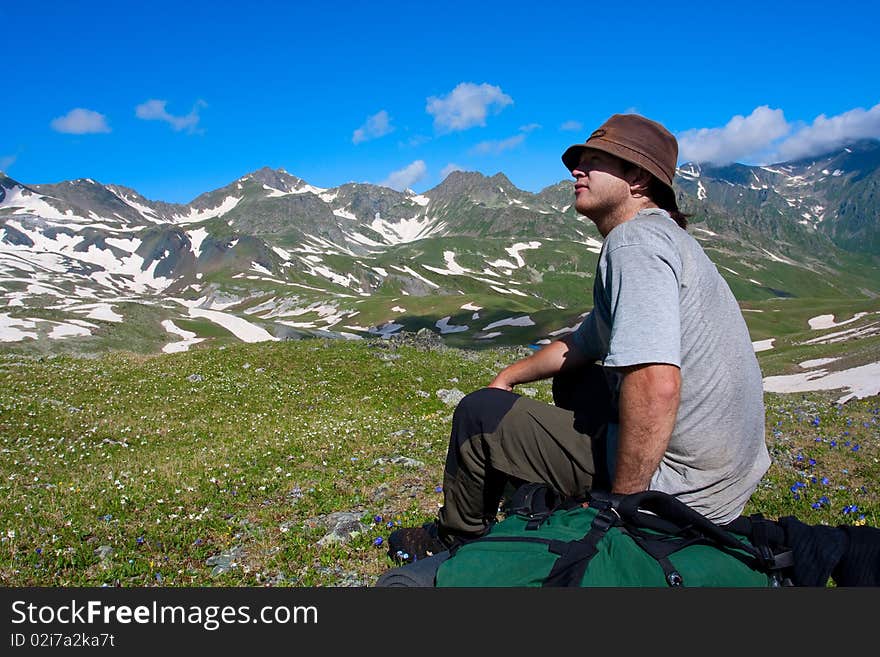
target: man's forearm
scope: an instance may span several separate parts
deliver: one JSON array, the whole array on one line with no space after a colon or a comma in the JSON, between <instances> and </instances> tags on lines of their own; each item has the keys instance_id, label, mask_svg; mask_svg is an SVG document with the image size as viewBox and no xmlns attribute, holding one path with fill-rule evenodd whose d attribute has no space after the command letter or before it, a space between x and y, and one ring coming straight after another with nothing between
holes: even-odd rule
<instances>
[{"instance_id":1,"label":"man's forearm","mask_svg":"<svg viewBox=\"0 0 880 657\"><path fill-rule=\"evenodd\" d=\"M586 359L568 337L553 342L526 358L522 359L503 369L491 382L489 386L511 390L515 385L554 377L562 368L576 367L585 363Z\"/></svg>"},{"instance_id":2,"label":"man's forearm","mask_svg":"<svg viewBox=\"0 0 880 657\"><path fill-rule=\"evenodd\" d=\"M630 369L625 372L621 383L619 401L619 430L615 473L612 489L614 493L631 493L645 490L649 487L651 478L659 465L667 446L674 427L679 402L681 381L679 368L664 364L651 364Z\"/></svg>"}]
</instances>

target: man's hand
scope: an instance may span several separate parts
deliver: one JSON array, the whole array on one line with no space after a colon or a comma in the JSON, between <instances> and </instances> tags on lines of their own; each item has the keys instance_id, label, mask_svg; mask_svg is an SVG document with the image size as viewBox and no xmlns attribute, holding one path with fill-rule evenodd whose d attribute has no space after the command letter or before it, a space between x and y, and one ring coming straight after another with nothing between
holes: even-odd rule
<instances>
[{"instance_id":1,"label":"man's hand","mask_svg":"<svg viewBox=\"0 0 880 657\"><path fill-rule=\"evenodd\" d=\"M643 491L649 487L651 478L658 467L669 442L674 426L680 398L681 377L679 367L666 364L648 364L625 369L620 387L619 402L619 431L615 472L612 492L624 494Z\"/></svg>"},{"instance_id":2,"label":"man's hand","mask_svg":"<svg viewBox=\"0 0 880 657\"><path fill-rule=\"evenodd\" d=\"M515 385L554 377L564 367L576 367L583 364L585 359L566 335L566 337L550 343L533 354L510 365L497 374L488 387L499 388L504 390L511 391Z\"/></svg>"}]
</instances>

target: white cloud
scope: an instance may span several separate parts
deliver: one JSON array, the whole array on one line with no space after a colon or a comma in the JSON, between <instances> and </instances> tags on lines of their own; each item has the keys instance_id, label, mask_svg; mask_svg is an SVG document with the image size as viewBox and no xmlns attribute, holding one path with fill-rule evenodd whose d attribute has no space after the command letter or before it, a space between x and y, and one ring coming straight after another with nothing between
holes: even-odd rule
<instances>
[{"instance_id":1,"label":"white cloud","mask_svg":"<svg viewBox=\"0 0 880 657\"><path fill-rule=\"evenodd\" d=\"M821 154L857 140L867 138L880 138L880 103L869 109L856 108L830 118L823 114L819 115L812 124L804 127L782 141L778 148L778 161L795 159Z\"/></svg>"},{"instance_id":2,"label":"white cloud","mask_svg":"<svg viewBox=\"0 0 880 657\"><path fill-rule=\"evenodd\" d=\"M498 113L505 107L513 103L512 98L504 93L499 87L487 84L460 83L445 97L431 97L427 99L426 111L434 117L434 127L441 132L449 132L463 130L476 126L485 126L487 116L490 110Z\"/></svg>"},{"instance_id":3,"label":"white cloud","mask_svg":"<svg viewBox=\"0 0 880 657\"><path fill-rule=\"evenodd\" d=\"M542 128L541 124L536 123L532 123L519 127L520 132L527 133Z\"/></svg>"},{"instance_id":4,"label":"white cloud","mask_svg":"<svg viewBox=\"0 0 880 657\"><path fill-rule=\"evenodd\" d=\"M392 172L387 179L379 184L399 191L403 191L424 178L427 172L427 168L424 160L417 160L402 169Z\"/></svg>"},{"instance_id":5,"label":"white cloud","mask_svg":"<svg viewBox=\"0 0 880 657\"><path fill-rule=\"evenodd\" d=\"M724 164L735 161L762 164L784 161L820 155L860 139L880 139L880 103L869 109L856 108L832 117L821 114L810 124L787 122L781 109L770 109L767 105L758 107L748 117L734 116L724 127L686 130L678 135L680 160Z\"/></svg>"},{"instance_id":6,"label":"white cloud","mask_svg":"<svg viewBox=\"0 0 880 657\"><path fill-rule=\"evenodd\" d=\"M457 171L464 171L465 169L459 165L453 163L449 163L440 171L441 180L449 176L452 172Z\"/></svg>"},{"instance_id":7,"label":"white cloud","mask_svg":"<svg viewBox=\"0 0 880 657\"><path fill-rule=\"evenodd\" d=\"M412 148L423 145L431 140L431 138L427 136L423 135L415 135L407 140L399 145Z\"/></svg>"},{"instance_id":8,"label":"white cloud","mask_svg":"<svg viewBox=\"0 0 880 657\"><path fill-rule=\"evenodd\" d=\"M51 128L58 132L72 134L83 134L106 133L112 132L107 124L105 116L95 111L81 108L75 108L63 116L55 118L51 122Z\"/></svg>"},{"instance_id":9,"label":"white cloud","mask_svg":"<svg viewBox=\"0 0 880 657\"><path fill-rule=\"evenodd\" d=\"M524 132L519 134L502 140L494 140L484 141L479 143L471 149L470 153L476 155L498 155L508 150L515 148L524 142L526 135Z\"/></svg>"},{"instance_id":10,"label":"white cloud","mask_svg":"<svg viewBox=\"0 0 880 657\"><path fill-rule=\"evenodd\" d=\"M352 138L352 142L356 144L383 136L390 133L394 130L390 123L390 118L386 110L382 110L377 113L367 118L366 122L359 128L354 131Z\"/></svg>"},{"instance_id":11,"label":"white cloud","mask_svg":"<svg viewBox=\"0 0 880 657\"><path fill-rule=\"evenodd\" d=\"M141 104L136 107L136 116L141 119L146 120L157 120L169 123L175 131L180 131L186 129L191 133L195 132L200 119L198 112L200 108L206 106L205 102L200 100L195 105L189 114L184 116L176 116L167 112L166 107L167 101L163 100L151 99Z\"/></svg>"},{"instance_id":12,"label":"white cloud","mask_svg":"<svg viewBox=\"0 0 880 657\"><path fill-rule=\"evenodd\" d=\"M578 131L578 132L583 130L583 125L580 121L570 120L561 124L560 129L564 131Z\"/></svg>"},{"instance_id":13,"label":"white cloud","mask_svg":"<svg viewBox=\"0 0 880 657\"><path fill-rule=\"evenodd\" d=\"M747 117L740 115L734 116L724 127L693 129L682 132L678 136L680 161L709 162L717 164L726 164L765 152L776 140L790 133L790 127L781 109L772 109L765 105L757 108Z\"/></svg>"},{"instance_id":14,"label":"white cloud","mask_svg":"<svg viewBox=\"0 0 880 657\"><path fill-rule=\"evenodd\" d=\"M5 171L9 169L16 160L18 156L12 155L8 156L0 156L0 171Z\"/></svg>"}]
</instances>

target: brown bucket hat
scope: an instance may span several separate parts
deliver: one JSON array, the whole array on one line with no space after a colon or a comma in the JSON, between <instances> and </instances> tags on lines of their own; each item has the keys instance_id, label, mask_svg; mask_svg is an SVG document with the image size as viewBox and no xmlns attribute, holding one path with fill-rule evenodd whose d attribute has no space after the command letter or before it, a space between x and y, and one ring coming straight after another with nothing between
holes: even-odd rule
<instances>
[{"instance_id":1,"label":"brown bucket hat","mask_svg":"<svg viewBox=\"0 0 880 657\"><path fill-rule=\"evenodd\" d=\"M611 154L645 169L660 181L669 191L669 198L664 205L673 205L667 210L678 209L672 184L678 157L678 144L676 138L661 124L636 114L615 114L589 136L585 143L572 145L562 154L562 161L569 171L573 171L578 165L583 150L587 148L595 149Z\"/></svg>"}]
</instances>

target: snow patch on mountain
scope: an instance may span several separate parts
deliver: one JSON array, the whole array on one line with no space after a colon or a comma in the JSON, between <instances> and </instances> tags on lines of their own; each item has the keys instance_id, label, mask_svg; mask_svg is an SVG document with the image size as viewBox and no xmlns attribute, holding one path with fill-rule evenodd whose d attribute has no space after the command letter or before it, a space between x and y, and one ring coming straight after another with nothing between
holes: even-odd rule
<instances>
[{"instance_id":1,"label":"snow patch on mountain","mask_svg":"<svg viewBox=\"0 0 880 657\"><path fill-rule=\"evenodd\" d=\"M513 326L517 327L532 326L536 323L527 315L525 315L518 317L513 317L507 318L493 322L481 329L485 331L503 326Z\"/></svg>"},{"instance_id":2,"label":"snow patch on mountain","mask_svg":"<svg viewBox=\"0 0 880 657\"><path fill-rule=\"evenodd\" d=\"M863 338L878 335L880 335L880 322L874 322L867 325L825 335L799 343L799 345L832 344L857 338Z\"/></svg>"},{"instance_id":3,"label":"snow patch on mountain","mask_svg":"<svg viewBox=\"0 0 880 657\"><path fill-rule=\"evenodd\" d=\"M38 339L38 333L25 330L22 329L36 329L36 324L35 320L31 320L14 318L7 314L0 313L0 342L16 342L24 340L25 338Z\"/></svg>"},{"instance_id":4,"label":"snow patch on mountain","mask_svg":"<svg viewBox=\"0 0 880 657\"><path fill-rule=\"evenodd\" d=\"M110 191L118 198L130 207L137 211L143 218L152 223L166 223L163 219L156 214L155 210L139 202L135 199L130 198L124 193L112 187L105 187Z\"/></svg>"},{"instance_id":5,"label":"snow patch on mountain","mask_svg":"<svg viewBox=\"0 0 880 657\"><path fill-rule=\"evenodd\" d=\"M392 268L396 270L410 275L424 282L435 289L441 287L437 284L411 269L410 267L406 266L400 266L392 265Z\"/></svg>"},{"instance_id":6,"label":"snow patch on mountain","mask_svg":"<svg viewBox=\"0 0 880 657\"><path fill-rule=\"evenodd\" d=\"M36 215L44 219L60 221L65 224L70 223L92 222L94 219L75 214L72 210L61 211L53 205L43 200L51 197L33 193L17 185L8 191L0 207L8 207L15 208L12 215Z\"/></svg>"},{"instance_id":7,"label":"snow patch on mountain","mask_svg":"<svg viewBox=\"0 0 880 657\"><path fill-rule=\"evenodd\" d=\"M770 338L765 340L755 341L752 342L753 348L755 352L759 352L768 350L773 349L774 345L773 344L776 338Z\"/></svg>"},{"instance_id":8,"label":"snow patch on mountain","mask_svg":"<svg viewBox=\"0 0 880 657\"><path fill-rule=\"evenodd\" d=\"M831 358L823 358L815 359L804 361L798 364L800 368L810 369L834 362L840 359L837 357L833 357Z\"/></svg>"},{"instance_id":9,"label":"snow patch on mountain","mask_svg":"<svg viewBox=\"0 0 880 657\"><path fill-rule=\"evenodd\" d=\"M520 296L527 297L528 295L518 290L510 288L503 288L499 286L495 285L490 285L491 289L502 294L510 294Z\"/></svg>"},{"instance_id":10,"label":"snow patch on mountain","mask_svg":"<svg viewBox=\"0 0 880 657\"><path fill-rule=\"evenodd\" d=\"M764 391L779 393L788 393L842 389L848 391L844 395L838 398L836 402L842 404L854 398L862 398L880 394L880 361L835 372L828 372L823 369L795 374L764 377Z\"/></svg>"},{"instance_id":11,"label":"snow patch on mountain","mask_svg":"<svg viewBox=\"0 0 880 657\"><path fill-rule=\"evenodd\" d=\"M815 330L831 328L845 325L855 321L869 314L865 312L861 312L855 314L851 319L840 322L834 322L834 314L829 314L812 317L808 321L810 328Z\"/></svg>"},{"instance_id":12,"label":"snow patch on mountain","mask_svg":"<svg viewBox=\"0 0 880 657\"><path fill-rule=\"evenodd\" d=\"M241 197L227 196L220 205L213 208L203 209L191 208L189 214L177 214L172 216L173 221L180 224L198 223L214 217L220 217L235 208L242 199Z\"/></svg>"},{"instance_id":13,"label":"snow patch on mountain","mask_svg":"<svg viewBox=\"0 0 880 657\"><path fill-rule=\"evenodd\" d=\"M457 275L470 273L470 270L462 267L457 264L455 260L455 252L451 251L444 251L444 260L447 266L446 268L439 268L424 264L423 267L433 272L443 275Z\"/></svg>"},{"instance_id":14,"label":"snow patch on mountain","mask_svg":"<svg viewBox=\"0 0 880 657\"><path fill-rule=\"evenodd\" d=\"M780 256L774 254L767 250L762 248L761 250L766 254L767 254L772 261L786 264L796 266L798 264Z\"/></svg>"},{"instance_id":15,"label":"snow patch on mountain","mask_svg":"<svg viewBox=\"0 0 880 657\"><path fill-rule=\"evenodd\" d=\"M161 322L162 327L169 333L181 336L182 340L169 343L163 346L162 351L165 353L173 353L187 351L191 345L202 342L205 338L198 338L196 333L184 330L176 326L172 320L165 320Z\"/></svg>"},{"instance_id":16,"label":"snow patch on mountain","mask_svg":"<svg viewBox=\"0 0 880 657\"><path fill-rule=\"evenodd\" d=\"M49 339L61 339L69 337L78 337L91 335L91 331L87 328L69 323L57 323L48 335Z\"/></svg>"},{"instance_id":17,"label":"snow patch on mountain","mask_svg":"<svg viewBox=\"0 0 880 657\"><path fill-rule=\"evenodd\" d=\"M240 340L248 343L279 340L266 330L242 318L226 313L198 308L190 307L189 312L190 317L204 318L223 327Z\"/></svg>"},{"instance_id":18,"label":"snow patch on mountain","mask_svg":"<svg viewBox=\"0 0 880 657\"><path fill-rule=\"evenodd\" d=\"M98 303L94 304L86 304L69 307L68 310L85 316L90 319L120 323L124 321L124 317L114 311L112 305L108 303Z\"/></svg>"},{"instance_id":19,"label":"snow patch on mountain","mask_svg":"<svg viewBox=\"0 0 880 657\"><path fill-rule=\"evenodd\" d=\"M409 219L401 219L396 222L387 221L378 216L372 221L369 227L379 234L391 245L407 243L426 238L442 231L446 226L445 222L439 222L425 215L417 215Z\"/></svg>"},{"instance_id":20,"label":"snow patch on mountain","mask_svg":"<svg viewBox=\"0 0 880 657\"><path fill-rule=\"evenodd\" d=\"M442 334L454 333L466 331L470 328L466 325L450 325L451 316L446 316L437 321L435 325Z\"/></svg>"}]
</instances>

